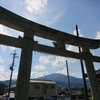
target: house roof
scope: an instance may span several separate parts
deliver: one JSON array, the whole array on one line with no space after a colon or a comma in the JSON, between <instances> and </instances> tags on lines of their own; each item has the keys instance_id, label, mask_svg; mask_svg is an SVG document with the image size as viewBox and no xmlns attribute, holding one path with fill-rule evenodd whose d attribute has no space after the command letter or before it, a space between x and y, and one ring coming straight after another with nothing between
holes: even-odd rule
<instances>
[{"instance_id":1,"label":"house roof","mask_svg":"<svg viewBox=\"0 0 100 100\"><path fill-rule=\"evenodd\" d=\"M15 84L10 87L12 88L16 87L16 84Z\"/></svg>"},{"instance_id":2,"label":"house roof","mask_svg":"<svg viewBox=\"0 0 100 100\"><path fill-rule=\"evenodd\" d=\"M98 75L100 74L100 69L99 69L95 71L97 76ZM87 74L88 73L85 73L85 77L88 77Z\"/></svg>"},{"instance_id":3,"label":"house roof","mask_svg":"<svg viewBox=\"0 0 100 100\"><path fill-rule=\"evenodd\" d=\"M30 80L30 83L38 83L51 84L58 84L56 82L48 80Z\"/></svg>"},{"instance_id":4,"label":"house roof","mask_svg":"<svg viewBox=\"0 0 100 100\"><path fill-rule=\"evenodd\" d=\"M100 69L96 71L96 74L100 74Z\"/></svg>"},{"instance_id":5,"label":"house roof","mask_svg":"<svg viewBox=\"0 0 100 100\"><path fill-rule=\"evenodd\" d=\"M58 84L56 82L47 80L30 80L30 83L36 83L49 84ZM15 88L16 86L16 84L15 84L11 86L11 88Z\"/></svg>"}]
</instances>

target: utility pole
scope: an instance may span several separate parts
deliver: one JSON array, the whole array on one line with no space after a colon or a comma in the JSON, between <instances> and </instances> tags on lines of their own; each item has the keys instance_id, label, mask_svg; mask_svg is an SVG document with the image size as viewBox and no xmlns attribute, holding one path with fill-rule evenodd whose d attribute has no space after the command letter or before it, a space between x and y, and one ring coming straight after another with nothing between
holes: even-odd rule
<instances>
[{"instance_id":1,"label":"utility pole","mask_svg":"<svg viewBox=\"0 0 100 100\"><path fill-rule=\"evenodd\" d=\"M19 56L16 56L17 54L15 50L14 53L10 53L13 55L13 59L12 64L10 67L11 72L10 76L9 87L8 97L9 99L10 100L10 91L12 78L12 74L14 69L13 67L15 66L15 58Z\"/></svg>"},{"instance_id":2,"label":"utility pole","mask_svg":"<svg viewBox=\"0 0 100 100\"><path fill-rule=\"evenodd\" d=\"M69 72L68 67L68 63L66 59L66 66L68 79L68 84L70 96L70 100L72 100L71 97L71 92L70 83Z\"/></svg>"},{"instance_id":3,"label":"utility pole","mask_svg":"<svg viewBox=\"0 0 100 100\"><path fill-rule=\"evenodd\" d=\"M82 73L84 85L85 96L85 100L89 100L88 96L87 87L85 76L84 70L83 61L81 60L80 59ZM77 37L79 37L78 28L77 24L76 26L76 31ZM79 53L81 53L81 49L82 48L78 47L79 51Z\"/></svg>"},{"instance_id":4,"label":"utility pole","mask_svg":"<svg viewBox=\"0 0 100 100\"><path fill-rule=\"evenodd\" d=\"M45 99L47 100L47 86L45 78L45 72L44 74L44 81L45 85L44 83L45 87Z\"/></svg>"}]
</instances>

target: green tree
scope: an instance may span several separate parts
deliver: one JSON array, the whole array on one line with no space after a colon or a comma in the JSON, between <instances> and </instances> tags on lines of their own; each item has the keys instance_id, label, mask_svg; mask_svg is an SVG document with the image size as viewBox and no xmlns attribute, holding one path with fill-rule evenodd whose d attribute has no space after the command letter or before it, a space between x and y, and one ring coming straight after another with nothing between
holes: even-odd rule
<instances>
[{"instance_id":1,"label":"green tree","mask_svg":"<svg viewBox=\"0 0 100 100\"><path fill-rule=\"evenodd\" d=\"M93 100L92 96L91 98L90 96L89 100Z\"/></svg>"},{"instance_id":2,"label":"green tree","mask_svg":"<svg viewBox=\"0 0 100 100\"><path fill-rule=\"evenodd\" d=\"M81 87L79 88L82 96L83 95L85 94L84 87Z\"/></svg>"},{"instance_id":3,"label":"green tree","mask_svg":"<svg viewBox=\"0 0 100 100\"><path fill-rule=\"evenodd\" d=\"M61 90L60 93L60 95L65 95L65 91L63 90Z\"/></svg>"}]
</instances>

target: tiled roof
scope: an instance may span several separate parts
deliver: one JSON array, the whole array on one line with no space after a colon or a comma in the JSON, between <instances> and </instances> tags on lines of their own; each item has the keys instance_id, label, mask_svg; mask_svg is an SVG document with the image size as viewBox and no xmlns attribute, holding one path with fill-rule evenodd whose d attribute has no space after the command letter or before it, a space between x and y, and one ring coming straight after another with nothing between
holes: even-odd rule
<instances>
[{"instance_id":1,"label":"tiled roof","mask_svg":"<svg viewBox=\"0 0 100 100\"><path fill-rule=\"evenodd\" d=\"M47 80L30 80L30 83L37 83L50 84L58 84L56 82ZM12 88L16 87L16 84L15 84L10 87Z\"/></svg>"},{"instance_id":2,"label":"tiled roof","mask_svg":"<svg viewBox=\"0 0 100 100\"><path fill-rule=\"evenodd\" d=\"M96 71L96 74L100 74L100 69Z\"/></svg>"},{"instance_id":3,"label":"tiled roof","mask_svg":"<svg viewBox=\"0 0 100 100\"><path fill-rule=\"evenodd\" d=\"M51 84L56 84L56 82L47 80L30 80L30 83L38 83Z\"/></svg>"}]
</instances>

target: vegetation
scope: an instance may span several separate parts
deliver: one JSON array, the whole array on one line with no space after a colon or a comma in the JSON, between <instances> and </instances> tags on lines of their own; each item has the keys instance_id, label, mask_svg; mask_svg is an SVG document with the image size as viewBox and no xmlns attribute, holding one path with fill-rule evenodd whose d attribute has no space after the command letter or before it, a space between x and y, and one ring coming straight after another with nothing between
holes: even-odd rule
<instances>
[{"instance_id":1,"label":"vegetation","mask_svg":"<svg viewBox=\"0 0 100 100\"><path fill-rule=\"evenodd\" d=\"M92 96L91 98L90 96L89 100L93 100Z\"/></svg>"},{"instance_id":2,"label":"vegetation","mask_svg":"<svg viewBox=\"0 0 100 100\"><path fill-rule=\"evenodd\" d=\"M81 95L85 95L84 87L80 87L79 89L81 93Z\"/></svg>"},{"instance_id":3,"label":"vegetation","mask_svg":"<svg viewBox=\"0 0 100 100\"><path fill-rule=\"evenodd\" d=\"M69 92L67 88L64 87L59 90L59 95L66 96L64 95L69 95Z\"/></svg>"}]
</instances>

